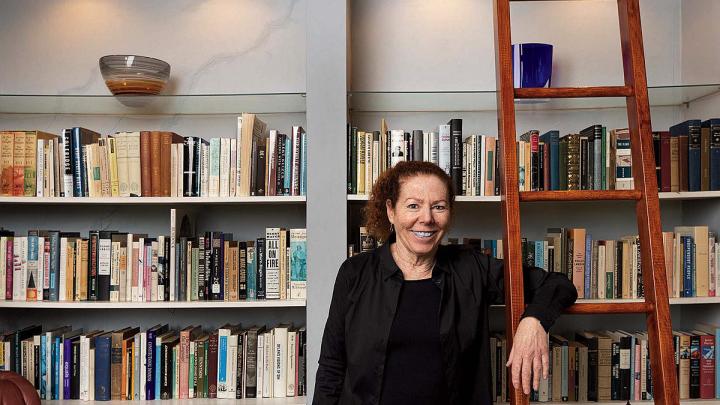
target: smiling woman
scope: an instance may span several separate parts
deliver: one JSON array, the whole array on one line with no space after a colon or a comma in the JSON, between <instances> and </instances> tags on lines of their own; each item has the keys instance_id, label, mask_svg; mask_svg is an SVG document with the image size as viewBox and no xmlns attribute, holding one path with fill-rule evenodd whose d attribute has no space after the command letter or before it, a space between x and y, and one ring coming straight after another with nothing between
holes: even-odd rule
<instances>
[{"instance_id":1,"label":"smiling woman","mask_svg":"<svg viewBox=\"0 0 720 405\"><path fill-rule=\"evenodd\" d=\"M331 305L323 337L313 404L490 404L490 362L488 306L504 302L503 262L464 246L455 245L443 246L441 242L451 223L454 198L451 179L436 165L426 162L401 162L382 174L375 184L365 212L367 230L383 244L378 249L349 258L342 265L336 279ZM564 309L574 303L578 295L572 283L561 273L548 273L533 266L524 269L524 285L527 307L517 330L509 359L513 384L527 393L538 385L540 374L547 376L548 362L547 331Z\"/></svg>"}]
</instances>

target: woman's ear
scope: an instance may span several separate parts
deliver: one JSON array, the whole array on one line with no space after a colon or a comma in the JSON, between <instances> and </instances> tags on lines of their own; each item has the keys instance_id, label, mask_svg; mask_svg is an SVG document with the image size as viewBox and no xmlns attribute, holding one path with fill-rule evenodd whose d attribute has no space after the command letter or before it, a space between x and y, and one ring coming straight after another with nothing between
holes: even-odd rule
<instances>
[{"instance_id":1,"label":"woman's ear","mask_svg":"<svg viewBox=\"0 0 720 405\"><path fill-rule=\"evenodd\" d=\"M390 199L386 199L386 213L389 220L391 224L394 224L394 217L395 211L394 213L394 208Z\"/></svg>"}]
</instances>

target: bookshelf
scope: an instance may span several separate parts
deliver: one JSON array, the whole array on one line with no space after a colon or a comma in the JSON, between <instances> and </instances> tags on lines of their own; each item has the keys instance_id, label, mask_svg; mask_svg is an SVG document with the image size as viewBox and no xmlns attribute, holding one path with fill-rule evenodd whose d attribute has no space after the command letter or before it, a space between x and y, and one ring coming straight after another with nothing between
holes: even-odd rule
<instances>
[{"instance_id":1,"label":"bookshelf","mask_svg":"<svg viewBox=\"0 0 720 405\"><path fill-rule=\"evenodd\" d=\"M128 206L143 205L162 205L173 206L196 205L281 205L286 204L301 205L306 202L306 196L252 196L248 197L112 197L100 198L78 197L0 197L0 205L82 205L124 205Z\"/></svg>"},{"instance_id":2,"label":"bookshelf","mask_svg":"<svg viewBox=\"0 0 720 405\"><path fill-rule=\"evenodd\" d=\"M235 301L231 302L217 301L179 301L157 302L61 302L43 301L39 302L17 301L0 301L0 308L16 308L25 309L30 308L39 310L64 309L93 310L121 309L125 310L164 309L243 309L270 308L304 308L306 305L306 300L251 300L247 301Z\"/></svg>"},{"instance_id":3,"label":"bookshelf","mask_svg":"<svg viewBox=\"0 0 720 405\"><path fill-rule=\"evenodd\" d=\"M232 400L214 399L182 399L162 400L162 404L175 405L211 405L219 403L232 403L238 405L302 405L306 404L306 397L298 397L296 398L273 398L251 399L236 399ZM88 401L70 400L60 400L56 401L43 401L44 404L71 405L77 405L88 404ZM113 405L119 405L128 404L130 401L123 401L114 400L110 401L103 401L102 404ZM144 405L148 405L157 403L156 399L148 401L132 401L133 404Z\"/></svg>"}]
</instances>

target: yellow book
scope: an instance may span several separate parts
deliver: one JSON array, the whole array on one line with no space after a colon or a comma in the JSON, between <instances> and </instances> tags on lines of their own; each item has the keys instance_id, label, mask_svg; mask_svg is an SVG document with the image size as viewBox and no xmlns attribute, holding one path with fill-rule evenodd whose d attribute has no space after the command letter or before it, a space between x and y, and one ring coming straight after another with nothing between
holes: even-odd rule
<instances>
[{"instance_id":1,"label":"yellow book","mask_svg":"<svg viewBox=\"0 0 720 405\"><path fill-rule=\"evenodd\" d=\"M16 131L14 134L13 168L13 196L23 196L24 194L25 161L26 146L25 145L26 136L24 131Z\"/></svg>"},{"instance_id":2,"label":"yellow book","mask_svg":"<svg viewBox=\"0 0 720 405\"><path fill-rule=\"evenodd\" d=\"M14 162L13 158L14 154L14 136L12 132L6 131L0 131L0 196L13 196L13 182Z\"/></svg>"},{"instance_id":3,"label":"yellow book","mask_svg":"<svg viewBox=\"0 0 720 405\"><path fill-rule=\"evenodd\" d=\"M357 135L358 139L357 144L357 194L361 195L366 194L365 177L365 164L366 160L365 155L366 148L365 144L366 140L366 136L365 132L361 131L357 131Z\"/></svg>"},{"instance_id":4,"label":"yellow book","mask_svg":"<svg viewBox=\"0 0 720 405\"><path fill-rule=\"evenodd\" d=\"M695 284L696 296L701 297L707 297L709 294L709 248L708 244L709 240L709 233L708 226L693 226L694 231L695 253Z\"/></svg>"}]
</instances>

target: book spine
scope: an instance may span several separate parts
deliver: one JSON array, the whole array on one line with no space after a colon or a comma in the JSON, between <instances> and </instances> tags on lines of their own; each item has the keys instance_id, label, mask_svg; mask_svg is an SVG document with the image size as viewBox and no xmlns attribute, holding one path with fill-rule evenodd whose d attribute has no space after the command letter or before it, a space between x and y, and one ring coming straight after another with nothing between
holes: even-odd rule
<instances>
[{"instance_id":1,"label":"book spine","mask_svg":"<svg viewBox=\"0 0 720 405\"><path fill-rule=\"evenodd\" d=\"M701 128L697 125L692 125L688 125L688 186L688 191L701 191Z\"/></svg>"},{"instance_id":2,"label":"book spine","mask_svg":"<svg viewBox=\"0 0 720 405\"><path fill-rule=\"evenodd\" d=\"M208 349L208 366L207 370L208 388L208 398L217 398L218 365L218 335L216 331L210 335Z\"/></svg>"},{"instance_id":3,"label":"book spine","mask_svg":"<svg viewBox=\"0 0 720 405\"><path fill-rule=\"evenodd\" d=\"M94 390L95 396L95 400L108 401L111 399L111 373L110 369L111 361L111 339L109 335L104 335L95 338L95 372L94 376L95 380L95 386Z\"/></svg>"},{"instance_id":4,"label":"book spine","mask_svg":"<svg viewBox=\"0 0 720 405\"><path fill-rule=\"evenodd\" d=\"M256 286L256 298L259 300L266 299L266 242L265 238L260 238L256 240L255 259L255 266L257 271Z\"/></svg>"},{"instance_id":5,"label":"book spine","mask_svg":"<svg viewBox=\"0 0 720 405\"><path fill-rule=\"evenodd\" d=\"M690 369L689 392L690 399L695 399L700 398L700 369L701 365L700 354L700 335L692 335L690 338Z\"/></svg>"},{"instance_id":6,"label":"book spine","mask_svg":"<svg viewBox=\"0 0 720 405\"><path fill-rule=\"evenodd\" d=\"M462 191L462 169L463 165L462 156L462 119L453 119L449 122L451 134L450 140L451 164L451 175L456 191L456 193Z\"/></svg>"}]
</instances>

